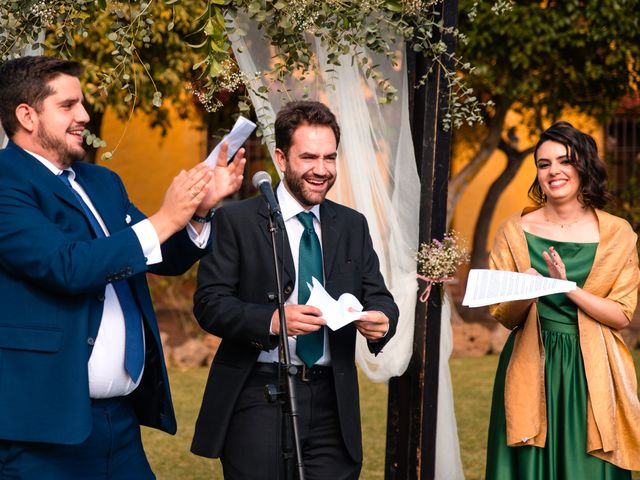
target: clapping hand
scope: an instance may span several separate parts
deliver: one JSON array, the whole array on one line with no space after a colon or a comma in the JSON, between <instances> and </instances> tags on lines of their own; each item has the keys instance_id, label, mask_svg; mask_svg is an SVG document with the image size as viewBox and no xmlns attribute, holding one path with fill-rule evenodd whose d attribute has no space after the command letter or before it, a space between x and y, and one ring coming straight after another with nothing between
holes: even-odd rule
<instances>
[{"instance_id":1,"label":"clapping hand","mask_svg":"<svg viewBox=\"0 0 640 480\"><path fill-rule=\"evenodd\" d=\"M560 256L553 246L550 246L547 253L547 251L543 251L542 255L547 265L549 272L549 276L554 279L567 280L566 269L564 264Z\"/></svg>"},{"instance_id":2,"label":"clapping hand","mask_svg":"<svg viewBox=\"0 0 640 480\"><path fill-rule=\"evenodd\" d=\"M227 162L228 143L224 142L221 146L218 156L216 165L212 172L212 176L206 194L202 200L196 211L197 215L204 216L224 198L238 190L242 184L244 167L246 162L244 155L245 149L241 147L234 156L231 162Z\"/></svg>"}]
</instances>

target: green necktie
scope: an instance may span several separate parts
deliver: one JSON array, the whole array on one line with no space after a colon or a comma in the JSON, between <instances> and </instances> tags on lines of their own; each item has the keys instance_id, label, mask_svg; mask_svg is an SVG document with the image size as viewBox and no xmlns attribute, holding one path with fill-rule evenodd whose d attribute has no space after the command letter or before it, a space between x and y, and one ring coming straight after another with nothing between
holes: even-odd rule
<instances>
[{"instance_id":1,"label":"green necktie","mask_svg":"<svg viewBox=\"0 0 640 480\"><path fill-rule=\"evenodd\" d=\"M298 276L298 304L305 305L311 293L307 285L312 283L312 276L323 284L323 268L321 247L313 225L314 215L310 212L302 212L296 216L305 228L301 237L299 249ZM296 354L309 368L323 355L324 333L324 326L317 331L297 337Z\"/></svg>"}]
</instances>

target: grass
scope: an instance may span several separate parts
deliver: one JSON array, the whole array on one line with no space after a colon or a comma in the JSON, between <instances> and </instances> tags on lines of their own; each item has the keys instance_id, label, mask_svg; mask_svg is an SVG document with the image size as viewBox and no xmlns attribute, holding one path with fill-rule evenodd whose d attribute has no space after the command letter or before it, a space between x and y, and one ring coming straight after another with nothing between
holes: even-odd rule
<instances>
[{"instance_id":1,"label":"grass","mask_svg":"<svg viewBox=\"0 0 640 480\"><path fill-rule=\"evenodd\" d=\"M208 369L202 368L182 371L173 368L169 371L175 409L178 421L178 434L174 437L149 428L143 428L143 442L151 465L159 480L199 480L204 479L213 480L222 479L222 470L218 460L207 459L193 455L189 451L196 418L200 405ZM384 479L387 389L386 385L374 384L361 375L361 413L363 420L363 435L364 463L361 478L365 480L380 480Z\"/></svg>"},{"instance_id":2,"label":"grass","mask_svg":"<svg viewBox=\"0 0 640 480\"><path fill-rule=\"evenodd\" d=\"M215 480L223 478L219 461L198 457L188 452L208 370L202 368L183 371L175 369L170 370L171 383L179 428L176 438L151 429L143 429L143 440L151 465L159 480ZM453 358L450 363L454 390L454 398L462 459L466 480L479 480L483 478L486 452L486 434L488 426L492 387L498 356L487 356L479 358ZM360 393L363 436L364 460L361 480L380 480L384 478L387 389L386 385L370 383L364 375L360 375ZM640 355L637 350L634 354L637 367L640 362Z\"/></svg>"},{"instance_id":3,"label":"grass","mask_svg":"<svg viewBox=\"0 0 640 480\"><path fill-rule=\"evenodd\" d=\"M497 367L498 355L491 355L478 358L455 358L450 360L451 373L454 392L454 399L461 455L466 480L480 480L484 475L486 448L486 438L489 420L494 376Z\"/></svg>"}]
</instances>

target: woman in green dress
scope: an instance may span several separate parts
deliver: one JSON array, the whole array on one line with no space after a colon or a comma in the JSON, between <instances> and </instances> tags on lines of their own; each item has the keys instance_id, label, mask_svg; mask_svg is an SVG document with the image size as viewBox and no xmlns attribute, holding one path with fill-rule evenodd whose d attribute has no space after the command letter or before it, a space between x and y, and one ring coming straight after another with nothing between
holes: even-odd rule
<instances>
[{"instance_id":1,"label":"woman in green dress","mask_svg":"<svg viewBox=\"0 0 640 480\"><path fill-rule=\"evenodd\" d=\"M490 260L491 268L515 271L577 282L575 291L528 300L509 302L493 306L492 313L502 324L513 330L501 354L495 380L488 439L486 475L487 480L631 479L631 470L640 469L640 410L633 361L618 332L630 323L635 308L640 277L635 234L627 222L600 210L611 197L606 190L606 169L598 156L595 141L566 122L558 122L543 133L534 151L537 174L529 193L538 206L527 209L506 221L497 234Z\"/></svg>"}]
</instances>

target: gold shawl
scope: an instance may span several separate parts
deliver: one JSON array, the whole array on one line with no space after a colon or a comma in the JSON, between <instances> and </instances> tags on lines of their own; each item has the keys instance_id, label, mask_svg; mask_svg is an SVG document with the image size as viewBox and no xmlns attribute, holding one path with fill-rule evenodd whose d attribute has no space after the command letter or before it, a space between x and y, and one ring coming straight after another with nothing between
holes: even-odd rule
<instances>
[{"instance_id":1,"label":"gold shawl","mask_svg":"<svg viewBox=\"0 0 640 480\"><path fill-rule=\"evenodd\" d=\"M596 321L578 309L579 336L588 389L587 422L587 452L597 457L628 470L640 470L640 403L638 399L635 370L632 358L619 332ZM541 338L536 305L532 305L525 320L518 326L509 314L509 303L493 305L490 313L509 330L518 327L513 351L506 374L505 391L505 405L507 429L507 442L509 446L531 445L545 447L547 428L544 368L545 357ZM599 226L600 239L591 271L583 287L587 292L618 302L627 318L631 319L636 306L640 276L636 246L637 236L625 220L596 209ZM528 249L520 218L531 209L525 209L523 213L509 218L498 231L490 257L490 268L522 272L531 267Z\"/></svg>"}]
</instances>

